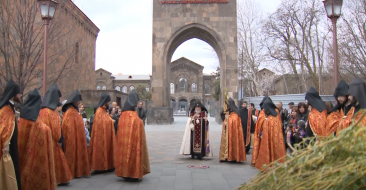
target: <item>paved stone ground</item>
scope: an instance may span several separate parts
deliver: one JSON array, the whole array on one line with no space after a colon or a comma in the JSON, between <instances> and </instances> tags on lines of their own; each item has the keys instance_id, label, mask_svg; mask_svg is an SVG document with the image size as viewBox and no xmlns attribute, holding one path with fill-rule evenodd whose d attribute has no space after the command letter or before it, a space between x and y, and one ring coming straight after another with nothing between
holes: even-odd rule
<instances>
[{"instance_id":1,"label":"paved stone ground","mask_svg":"<svg viewBox=\"0 0 366 190\"><path fill-rule=\"evenodd\" d=\"M144 176L143 180L139 182L127 182L122 179L115 176L113 172L109 173L92 175L90 178L73 179L67 187L58 187L57 190L149 190L231 190L250 180L258 171L254 168L250 166L251 154L247 155L247 162L243 163L220 163L218 156L221 134L221 126L215 123L213 118L210 118L210 136L213 149L214 158L206 160L201 160L191 159L190 156L183 156L178 154L183 136L187 117L176 117L174 124L167 126L156 126L150 125L145 127L146 131L151 169L151 173ZM187 167L189 165L207 165L211 168L205 169L191 169Z\"/></svg>"}]
</instances>

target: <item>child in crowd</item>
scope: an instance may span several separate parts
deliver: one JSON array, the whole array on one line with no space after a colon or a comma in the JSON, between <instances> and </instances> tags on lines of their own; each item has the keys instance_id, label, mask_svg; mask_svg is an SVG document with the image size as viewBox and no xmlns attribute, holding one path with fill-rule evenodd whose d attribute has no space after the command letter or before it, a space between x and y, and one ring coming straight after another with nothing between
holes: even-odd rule
<instances>
[{"instance_id":1,"label":"child in crowd","mask_svg":"<svg viewBox=\"0 0 366 190\"><path fill-rule=\"evenodd\" d=\"M301 143L302 141L305 137L305 128L306 122L303 120L299 120L297 124L297 126L295 130L296 132L294 136L295 136L294 141L294 145L297 144Z\"/></svg>"},{"instance_id":2,"label":"child in crowd","mask_svg":"<svg viewBox=\"0 0 366 190\"><path fill-rule=\"evenodd\" d=\"M287 127L286 134L286 141L287 149L287 153L290 153L288 154L292 153L292 151L291 147L293 147L294 139L294 127L290 122Z\"/></svg>"},{"instance_id":3,"label":"child in crowd","mask_svg":"<svg viewBox=\"0 0 366 190\"><path fill-rule=\"evenodd\" d=\"M82 119L84 120L85 128L84 126L86 138L87 144L87 148L89 148L90 137L88 127L89 129L89 123L86 119Z\"/></svg>"}]
</instances>

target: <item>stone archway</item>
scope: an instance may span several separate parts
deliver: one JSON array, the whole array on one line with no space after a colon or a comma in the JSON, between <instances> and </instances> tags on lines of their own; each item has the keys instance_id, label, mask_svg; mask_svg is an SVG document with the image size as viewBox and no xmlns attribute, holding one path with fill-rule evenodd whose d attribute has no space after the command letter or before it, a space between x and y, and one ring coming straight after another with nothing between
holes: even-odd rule
<instances>
[{"instance_id":1,"label":"stone archway","mask_svg":"<svg viewBox=\"0 0 366 190\"><path fill-rule=\"evenodd\" d=\"M157 0L153 0L153 48L152 71L152 107L150 117L147 124L169 124L173 122L173 115L170 106L170 65L171 59L177 47L189 39L196 38L204 41L211 45L218 55L221 67L220 72L221 81L220 82L221 86L227 88L231 97L237 101L238 78L233 76L237 76L238 71L237 60L237 26L236 1L231 1L225 4L212 3L202 4L198 3L162 4ZM203 84L203 81L199 81L199 85Z\"/></svg>"}]
</instances>

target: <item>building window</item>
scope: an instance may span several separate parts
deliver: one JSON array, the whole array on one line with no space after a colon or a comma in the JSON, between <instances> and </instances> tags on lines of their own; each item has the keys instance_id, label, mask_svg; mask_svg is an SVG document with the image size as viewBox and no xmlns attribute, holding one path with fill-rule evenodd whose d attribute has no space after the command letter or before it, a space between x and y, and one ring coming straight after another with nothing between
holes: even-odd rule
<instances>
[{"instance_id":1,"label":"building window","mask_svg":"<svg viewBox=\"0 0 366 190\"><path fill-rule=\"evenodd\" d=\"M134 86L130 86L130 91L134 90Z\"/></svg>"},{"instance_id":2,"label":"building window","mask_svg":"<svg viewBox=\"0 0 366 190\"><path fill-rule=\"evenodd\" d=\"M192 93L197 93L198 89L197 91L197 84L195 83L193 83L191 89L192 89Z\"/></svg>"},{"instance_id":3,"label":"building window","mask_svg":"<svg viewBox=\"0 0 366 190\"><path fill-rule=\"evenodd\" d=\"M175 92L175 87L174 83L170 83L170 94L174 94Z\"/></svg>"},{"instance_id":4,"label":"building window","mask_svg":"<svg viewBox=\"0 0 366 190\"><path fill-rule=\"evenodd\" d=\"M101 90L101 87L99 86L96 87L97 90Z\"/></svg>"},{"instance_id":5,"label":"building window","mask_svg":"<svg viewBox=\"0 0 366 190\"><path fill-rule=\"evenodd\" d=\"M146 92L149 92L149 86L146 86Z\"/></svg>"},{"instance_id":6,"label":"building window","mask_svg":"<svg viewBox=\"0 0 366 190\"><path fill-rule=\"evenodd\" d=\"M100 76L102 76L102 72L100 72Z\"/></svg>"},{"instance_id":7,"label":"building window","mask_svg":"<svg viewBox=\"0 0 366 190\"><path fill-rule=\"evenodd\" d=\"M127 87L125 86L122 87L122 92L125 93L127 93Z\"/></svg>"},{"instance_id":8,"label":"building window","mask_svg":"<svg viewBox=\"0 0 366 190\"><path fill-rule=\"evenodd\" d=\"M187 80L185 78L181 78L179 81L179 86L178 84L179 92L181 92L185 93L187 90Z\"/></svg>"},{"instance_id":9,"label":"building window","mask_svg":"<svg viewBox=\"0 0 366 190\"><path fill-rule=\"evenodd\" d=\"M117 91L121 91L121 88L118 86L116 86L115 89Z\"/></svg>"},{"instance_id":10,"label":"building window","mask_svg":"<svg viewBox=\"0 0 366 190\"><path fill-rule=\"evenodd\" d=\"M102 90L107 90L106 86L102 86Z\"/></svg>"},{"instance_id":11,"label":"building window","mask_svg":"<svg viewBox=\"0 0 366 190\"><path fill-rule=\"evenodd\" d=\"M206 95L210 95L211 93L211 91L210 84L205 84L205 93Z\"/></svg>"}]
</instances>

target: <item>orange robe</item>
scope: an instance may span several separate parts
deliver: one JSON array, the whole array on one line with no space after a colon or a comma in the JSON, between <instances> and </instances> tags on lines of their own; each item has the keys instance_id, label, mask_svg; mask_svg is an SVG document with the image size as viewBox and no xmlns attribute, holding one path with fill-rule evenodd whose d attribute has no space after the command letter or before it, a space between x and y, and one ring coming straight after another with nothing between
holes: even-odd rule
<instances>
[{"instance_id":1,"label":"orange robe","mask_svg":"<svg viewBox=\"0 0 366 190\"><path fill-rule=\"evenodd\" d=\"M359 122L359 121L364 113L366 112L366 111L365 109L361 110L363 109L360 110L356 113L354 117L355 123ZM366 127L366 116L364 117L363 117L358 126L362 127Z\"/></svg>"},{"instance_id":2,"label":"orange robe","mask_svg":"<svg viewBox=\"0 0 366 190\"><path fill-rule=\"evenodd\" d=\"M258 118L257 117L257 122L255 126L254 140L253 147L252 156L251 165L254 166L255 166L256 160L258 157L260 142L260 137L261 131L260 129L263 124L264 118L265 120L265 115L264 111L260 111Z\"/></svg>"},{"instance_id":3,"label":"orange robe","mask_svg":"<svg viewBox=\"0 0 366 190\"><path fill-rule=\"evenodd\" d=\"M96 111L93 124L93 128L89 148L89 155L91 170L94 171L104 171L115 168L114 158L115 158L116 141L114 125L112 118L108 114L105 108L99 107Z\"/></svg>"},{"instance_id":4,"label":"orange robe","mask_svg":"<svg viewBox=\"0 0 366 190\"><path fill-rule=\"evenodd\" d=\"M0 122L0 163L4 168L5 172L4 174L2 170L0 173L0 189L5 189L14 190L18 189L18 188L15 171L14 167L13 162L10 155L9 154L3 155L2 150L8 145L12 138L14 132L15 126L15 117L13 109L9 106L7 105L0 109L0 117L1 115Z\"/></svg>"},{"instance_id":5,"label":"orange robe","mask_svg":"<svg viewBox=\"0 0 366 190\"><path fill-rule=\"evenodd\" d=\"M237 113L233 112L232 112L228 118L224 120L223 126L221 140L219 157L220 161L236 161L238 162L247 161L246 156L245 148L244 135L240 117Z\"/></svg>"},{"instance_id":6,"label":"orange robe","mask_svg":"<svg viewBox=\"0 0 366 190\"><path fill-rule=\"evenodd\" d=\"M267 166L274 161L283 162L286 160L286 153L284 139L282 131L282 124L278 117L274 117L270 115L266 118L262 119L258 122L258 130L257 134L259 139L259 145L257 151L257 157L255 160L255 167L261 171L266 163ZM262 131L262 137L259 136Z\"/></svg>"},{"instance_id":7,"label":"orange robe","mask_svg":"<svg viewBox=\"0 0 366 190\"><path fill-rule=\"evenodd\" d=\"M57 110L52 110L48 108L44 108L40 110L39 117L48 127L50 127L52 135L52 142L54 158L55 168L56 180L58 184L62 183L66 183L73 179L63 151L61 147L57 145L57 143L61 137L61 120Z\"/></svg>"},{"instance_id":8,"label":"orange robe","mask_svg":"<svg viewBox=\"0 0 366 190\"><path fill-rule=\"evenodd\" d=\"M342 111L337 111L333 112L327 116L327 122L326 126L327 136L331 135L332 134L337 131L340 123L344 114L343 109L340 110Z\"/></svg>"},{"instance_id":9,"label":"orange robe","mask_svg":"<svg viewBox=\"0 0 366 190\"><path fill-rule=\"evenodd\" d=\"M52 190L56 189L57 184L56 182L52 144L52 136L51 131L49 127L39 120L35 122L21 118L20 117L19 126L19 133L18 146L21 178L22 190Z\"/></svg>"},{"instance_id":10,"label":"orange robe","mask_svg":"<svg viewBox=\"0 0 366 190\"><path fill-rule=\"evenodd\" d=\"M88 154L86 138L83 118L82 117L75 108L71 106L65 113L63 117L62 128L64 138L65 142L65 156L72 176L78 178L84 176L90 176L90 168Z\"/></svg>"},{"instance_id":11,"label":"orange robe","mask_svg":"<svg viewBox=\"0 0 366 190\"><path fill-rule=\"evenodd\" d=\"M137 111L124 111L121 115L119 120L118 127L118 134L117 132L118 139L116 155L116 159L115 166L116 164L115 176L122 177L140 179L145 175L150 173L150 166L146 138L143 121L138 117Z\"/></svg>"},{"instance_id":12,"label":"orange robe","mask_svg":"<svg viewBox=\"0 0 366 190\"><path fill-rule=\"evenodd\" d=\"M309 114L308 119L309 125L313 133L321 137L327 137L329 133L327 129L326 130L327 124L327 110L324 110L321 112L313 108Z\"/></svg>"}]
</instances>

